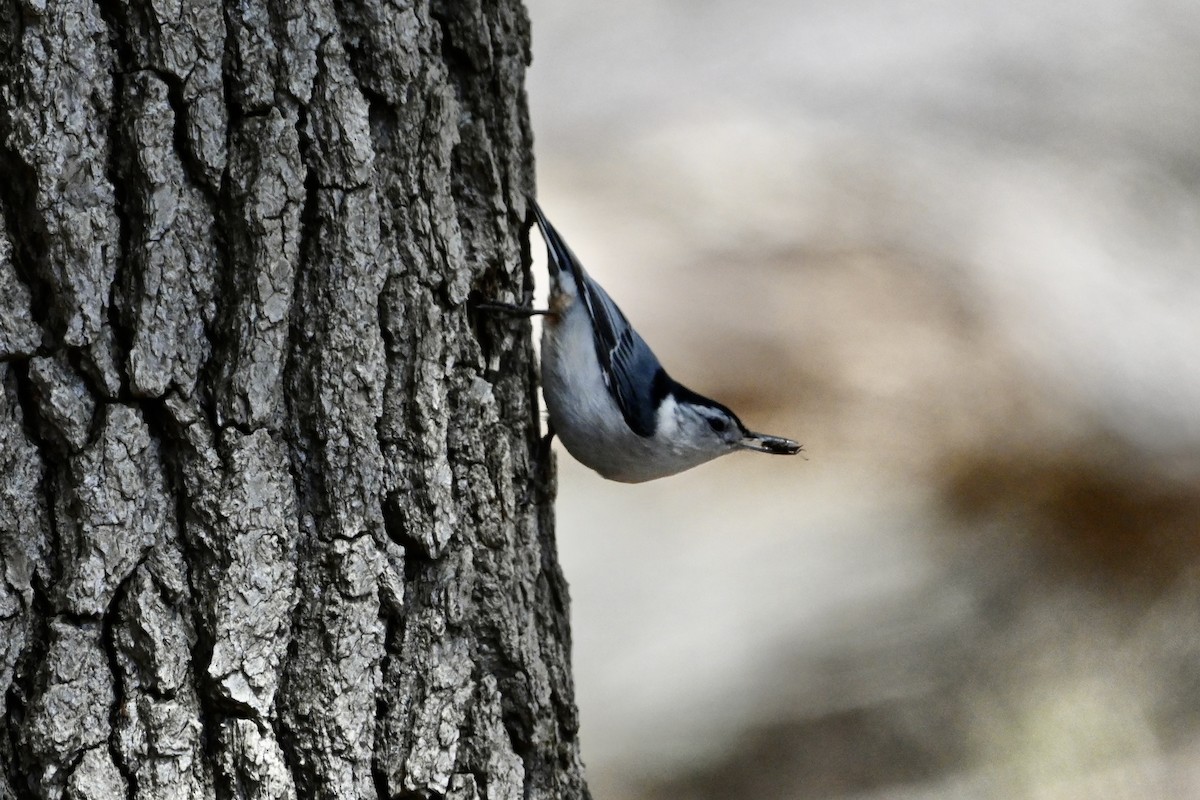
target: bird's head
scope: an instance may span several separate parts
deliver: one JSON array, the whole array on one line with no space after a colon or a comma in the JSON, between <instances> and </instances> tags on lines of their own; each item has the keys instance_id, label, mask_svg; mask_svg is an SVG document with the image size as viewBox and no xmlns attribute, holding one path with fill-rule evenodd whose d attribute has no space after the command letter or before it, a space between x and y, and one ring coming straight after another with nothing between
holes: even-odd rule
<instances>
[{"instance_id":1,"label":"bird's head","mask_svg":"<svg viewBox=\"0 0 1200 800\"><path fill-rule=\"evenodd\" d=\"M801 445L793 440L750 431L730 409L719 403L677 385L663 403L663 415L673 418L663 426L662 438L678 449L696 452L710 458L741 449L779 455L793 455L801 451Z\"/></svg>"}]
</instances>

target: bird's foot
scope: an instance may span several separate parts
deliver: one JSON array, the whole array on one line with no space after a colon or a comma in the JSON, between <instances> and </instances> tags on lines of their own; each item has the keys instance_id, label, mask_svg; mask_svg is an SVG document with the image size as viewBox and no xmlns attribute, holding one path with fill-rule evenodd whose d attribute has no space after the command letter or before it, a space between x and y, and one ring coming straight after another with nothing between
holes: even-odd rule
<instances>
[{"instance_id":1,"label":"bird's foot","mask_svg":"<svg viewBox=\"0 0 1200 800\"><path fill-rule=\"evenodd\" d=\"M552 313L549 309L536 309L503 302L484 302L475 304L476 309L490 312L506 316L521 317L526 318L541 315L546 315Z\"/></svg>"}]
</instances>

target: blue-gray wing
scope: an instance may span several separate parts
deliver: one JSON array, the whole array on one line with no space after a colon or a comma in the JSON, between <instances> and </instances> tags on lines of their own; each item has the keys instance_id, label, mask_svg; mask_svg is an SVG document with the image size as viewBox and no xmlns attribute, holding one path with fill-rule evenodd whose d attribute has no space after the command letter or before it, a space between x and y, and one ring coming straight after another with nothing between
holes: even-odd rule
<instances>
[{"instance_id":1,"label":"blue-gray wing","mask_svg":"<svg viewBox=\"0 0 1200 800\"><path fill-rule=\"evenodd\" d=\"M580 271L583 277L584 299L595 329L597 357L608 388L618 405L627 424L638 436L647 437L654 435L656 425L656 409L660 398L655 396L655 388L660 380L661 365L647 344L632 327L618 307L601 287Z\"/></svg>"},{"instance_id":2,"label":"blue-gray wing","mask_svg":"<svg viewBox=\"0 0 1200 800\"><path fill-rule=\"evenodd\" d=\"M659 398L654 393L661 384L661 365L648 346L634 330L618 307L601 287L587 276L578 260L546 217L537 203L533 202L536 219L546 242L552 274L566 270L572 277L592 323L595 334L596 353L606 387L616 402L627 424L639 436L648 437L653 435L656 425L656 409Z\"/></svg>"}]
</instances>

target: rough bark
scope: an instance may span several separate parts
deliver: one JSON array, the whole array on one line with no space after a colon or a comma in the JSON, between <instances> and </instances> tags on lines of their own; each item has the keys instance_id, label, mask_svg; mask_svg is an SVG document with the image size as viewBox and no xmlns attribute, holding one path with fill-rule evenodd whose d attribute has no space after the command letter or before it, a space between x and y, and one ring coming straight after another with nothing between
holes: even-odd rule
<instances>
[{"instance_id":1,"label":"rough bark","mask_svg":"<svg viewBox=\"0 0 1200 800\"><path fill-rule=\"evenodd\" d=\"M0 798L585 798L570 670L565 586L556 564L550 501L528 502L537 423L529 329L476 318L468 298L526 296L528 255L521 245L532 176L531 140L522 88L530 31L519 0L322 1L270 0L0 0L0 710Z\"/></svg>"}]
</instances>

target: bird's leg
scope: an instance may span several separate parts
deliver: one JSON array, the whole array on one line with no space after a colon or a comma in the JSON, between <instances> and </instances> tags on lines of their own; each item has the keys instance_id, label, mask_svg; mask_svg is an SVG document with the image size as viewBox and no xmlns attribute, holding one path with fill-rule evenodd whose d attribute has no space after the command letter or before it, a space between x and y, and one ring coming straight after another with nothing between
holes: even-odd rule
<instances>
[{"instance_id":1,"label":"bird's leg","mask_svg":"<svg viewBox=\"0 0 1200 800\"><path fill-rule=\"evenodd\" d=\"M539 315L546 315L552 313L550 309L535 309L502 302L485 302L475 304L476 309L509 316L524 317L526 318Z\"/></svg>"},{"instance_id":2,"label":"bird's leg","mask_svg":"<svg viewBox=\"0 0 1200 800\"><path fill-rule=\"evenodd\" d=\"M551 446L555 433L553 428L548 422L546 434L540 438L535 455L535 460L529 486L526 495L522 498L524 505L536 499L544 499L550 497L552 486L550 474L552 451Z\"/></svg>"},{"instance_id":3,"label":"bird's leg","mask_svg":"<svg viewBox=\"0 0 1200 800\"><path fill-rule=\"evenodd\" d=\"M540 477L544 477L549 470L550 464L552 441L555 435L554 427L547 421L547 433L540 439L536 456L537 460L537 473Z\"/></svg>"},{"instance_id":4,"label":"bird's leg","mask_svg":"<svg viewBox=\"0 0 1200 800\"><path fill-rule=\"evenodd\" d=\"M552 488L550 473L552 452L551 447L555 433L551 424L547 423L547 433L541 437L536 449L532 473L527 491L521 502L526 504L540 497L544 498L549 496ZM553 309L536 309L503 302L480 302L473 305L475 309L494 313L505 316L527 318L539 315L552 315L556 313Z\"/></svg>"}]
</instances>

